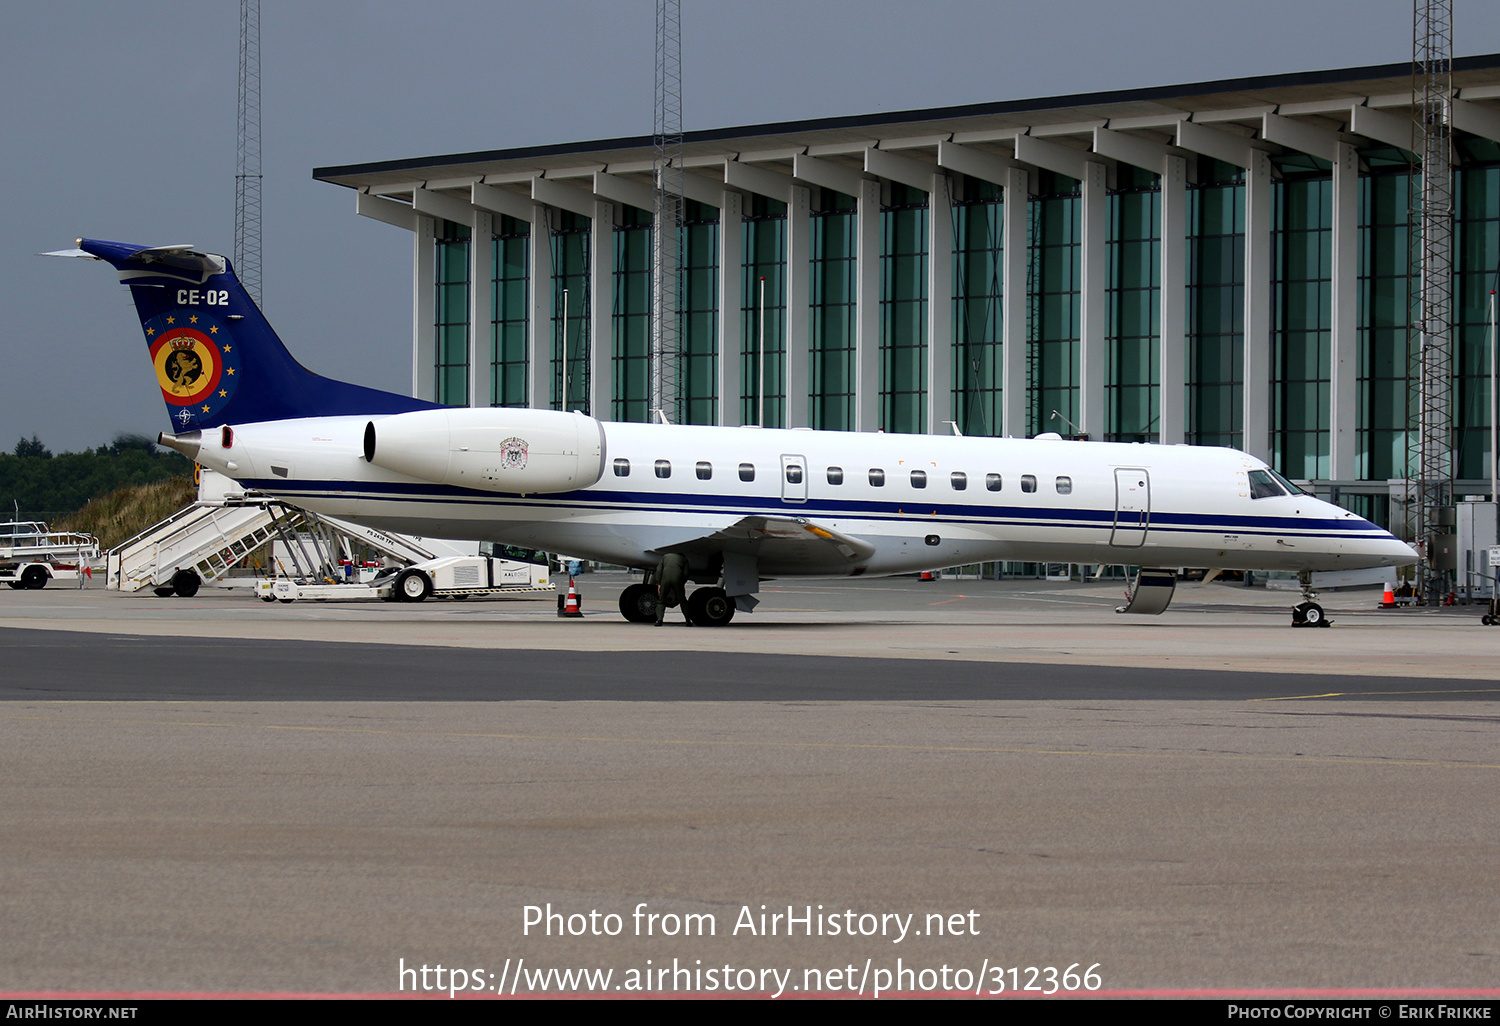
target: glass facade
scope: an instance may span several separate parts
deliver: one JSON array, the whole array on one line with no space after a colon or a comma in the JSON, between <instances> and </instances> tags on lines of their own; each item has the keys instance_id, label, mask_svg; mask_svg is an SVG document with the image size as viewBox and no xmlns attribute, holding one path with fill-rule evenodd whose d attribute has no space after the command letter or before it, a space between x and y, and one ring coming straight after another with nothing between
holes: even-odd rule
<instances>
[{"instance_id":1,"label":"glass facade","mask_svg":"<svg viewBox=\"0 0 1500 1026\"><path fill-rule=\"evenodd\" d=\"M1039 193L1030 199L1028 223L1028 263L1027 436L1052 431L1071 433L1070 424L1080 421L1078 390L1080 352L1081 182L1063 175L1044 171L1039 173Z\"/></svg>"},{"instance_id":2,"label":"glass facade","mask_svg":"<svg viewBox=\"0 0 1500 1026\"><path fill-rule=\"evenodd\" d=\"M1198 185L1188 188L1188 228L1187 393L1188 441L1194 444L1239 447L1243 433L1243 385L1245 218L1244 175L1240 168L1207 158L1198 159Z\"/></svg>"},{"instance_id":3,"label":"glass facade","mask_svg":"<svg viewBox=\"0 0 1500 1026\"><path fill-rule=\"evenodd\" d=\"M777 427L784 426L784 381L786 305L786 207L782 202L762 197L751 197L743 225L743 286L741 364L741 423ZM763 377L763 420L761 410Z\"/></svg>"},{"instance_id":4,"label":"glass facade","mask_svg":"<svg viewBox=\"0 0 1500 1026\"><path fill-rule=\"evenodd\" d=\"M1455 174L1455 278L1453 352L1454 388L1454 473L1456 478L1488 478L1491 342L1491 291L1500 288L1500 159L1500 143L1470 137L1460 149L1460 156L1469 164Z\"/></svg>"},{"instance_id":5,"label":"glass facade","mask_svg":"<svg viewBox=\"0 0 1500 1026\"><path fill-rule=\"evenodd\" d=\"M437 225L434 266L435 288L434 315L434 401L451 406L468 406L469 344L470 228L442 219Z\"/></svg>"},{"instance_id":6,"label":"glass facade","mask_svg":"<svg viewBox=\"0 0 1500 1026\"><path fill-rule=\"evenodd\" d=\"M953 207L954 267L953 274L954 376L953 408L955 421L964 435L995 436L1002 434L1003 256L1003 229L1005 212L1000 186L964 175L957 185Z\"/></svg>"},{"instance_id":7,"label":"glass facade","mask_svg":"<svg viewBox=\"0 0 1500 1026\"><path fill-rule=\"evenodd\" d=\"M1154 172L1114 163L1104 201L1104 390L1099 438L1156 442L1162 431L1164 344L1180 345L1183 432L1189 443L1243 447L1246 397L1265 404L1267 461L1291 479L1327 483L1350 508L1381 521L1389 514L1387 480L1407 477L1410 409L1411 159L1402 149L1367 145L1359 151L1352 281L1353 367L1334 367L1334 181L1328 162L1287 150L1274 156L1268 192L1268 279L1257 287L1267 299L1263 380L1246 382L1246 172L1208 157L1190 158L1184 201L1181 280L1163 282L1162 178ZM1000 435L1007 393L1022 405L1027 434L1081 427L1082 195L1077 179L1043 170L1030 172L1031 195L1008 211L999 184L959 174L952 175L951 251L935 254L928 193L893 182L880 183L878 295L867 299L878 322L878 426L893 433L925 431L935 390L964 435ZM853 195L811 187L805 266L789 267L787 206L774 199L746 195L740 233L738 310L720 311L722 227L717 207L690 202L681 236L680 421L717 423L738 404L738 422L784 425L789 291L805 295L810 421L815 428L849 430L856 419L859 215ZM554 210L546 230L552 263L550 336L542 393L554 408L590 410L591 246L611 245L609 407L598 415L631 422L649 419L652 229L650 212L623 204L606 240L585 217ZM467 226L438 219L433 234L432 394L442 404L465 405L471 392L495 406L525 406L530 395L528 353L537 283L529 279L538 226L497 214L492 232L489 339L473 346L488 357L488 380L470 381L472 240ZM1489 450L1490 299L1500 275L1500 144L1459 133L1456 138L1452 398L1455 473L1467 493L1485 490ZM1339 373L1350 373L1352 443L1336 450L1332 404ZM720 356L727 329L739 354L739 395L719 396ZM1183 337L1174 343L1162 336L1164 288L1181 289ZM1007 274L1014 277L1025 336L1004 338ZM930 345L951 346L951 376L941 383L926 380ZM1006 267L1006 216L1023 218L1024 258ZM930 260L950 260L951 293L930 297ZM950 303L951 335L928 338L931 302ZM1004 381L1004 346L1023 345L1025 381Z\"/></svg>"},{"instance_id":8,"label":"glass facade","mask_svg":"<svg viewBox=\"0 0 1500 1026\"><path fill-rule=\"evenodd\" d=\"M682 357L679 372L680 408L677 415L682 423L708 425L718 422L717 374L719 321L718 304L719 272L718 268L719 220L717 207L688 201L680 241L681 290L679 332Z\"/></svg>"},{"instance_id":9,"label":"glass facade","mask_svg":"<svg viewBox=\"0 0 1500 1026\"><path fill-rule=\"evenodd\" d=\"M652 211L624 205L621 209L621 222L613 231L612 365L614 369L611 420L645 423L650 417L650 363L652 296Z\"/></svg>"},{"instance_id":10,"label":"glass facade","mask_svg":"<svg viewBox=\"0 0 1500 1026\"><path fill-rule=\"evenodd\" d=\"M492 305L490 406L523 407L527 405L529 311L530 299L529 261L530 255L530 224L505 216L496 218L498 230L492 238Z\"/></svg>"},{"instance_id":11,"label":"glass facade","mask_svg":"<svg viewBox=\"0 0 1500 1026\"><path fill-rule=\"evenodd\" d=\"M890 198L881 210L880 325L880 423L885 431L915 433L925 430L927 378L928 205L926 193L895 182L889 185Z\"/></svg>"},{"instance_id":12,"label":"glass facade","mask_svg":"<svg viewBox=\"0 0 1500 1026\"><path fill-rule=\"evenodd\" d=\"M592 227L590 218L564 211L558 213L556 223L551 232L553 274L552 357L553 378L551 392L553 408L589 413L590 381L590 251Z\"/></svg>"},{"instance_id":13,"label":"glass facade","mask_svg":"<svg viewBox=\"0 0 1500 1026\"><path fill-rule=\"evenodd\" d=\"M1295 479L1328 479L1330 469L1332 302L1332 176L1311 157L1282 162L1282 180L1273 184L1272 266L1271 271L1272 309L1271 464L1285 476Z\"/></svg>"},{"instance_id":14,"label":"glass facade","mask_svg":"<svg viewBox=\"0 0 1500 1026\"><path fill-rule=\"evenodd\" d=\"M852 430L854 422L854 368L857 284L857 225L855 197L822 188L811 212L809 277L810 281L811 425L817 429Z\"/></svg>"},{"instance_id":15,"label":"glass facade","mask_svg":"<svg viewBox=\"0 0 1500 1026\"><path fill-rule=\"evenodd\" d=\"M1357 468L1360 479L1381 480L1406 477L1408 406L1408 351L1410 230L1409 181L1404 156L1392 150L1384 167L1372 163L1372 174L1360 181L1358 426L1357 431Z\"/></svg>"},{"instance_id":16,"label":"glass facade","mask_svg":"<svg viewBox=\"0 0 1500 1026\"><path fill-rule=\"evenodd\" d=\"M1160 291L1161 221L1159 176L1121 164L1117 171L1117 188L1107 196L1107 321L1108 325L1107 426L1105 441L1154 442L1160 438Z\"/></svg>"}]
</instances>

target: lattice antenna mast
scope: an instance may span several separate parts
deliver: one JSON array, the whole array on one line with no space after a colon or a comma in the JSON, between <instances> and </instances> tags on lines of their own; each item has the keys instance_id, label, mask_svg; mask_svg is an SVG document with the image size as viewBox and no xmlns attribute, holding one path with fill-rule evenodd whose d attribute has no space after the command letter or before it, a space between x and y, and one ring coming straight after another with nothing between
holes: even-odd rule
<instances>
[{"instance_id":1,"label":"lattice antenna mast","mask_svg":"<svg viewBox=\"0 0 1500 1026\"><path fill-rule=\"evenodd\" d=\"M1408 516L1413 519L1419 554L1418 585L1430 605L1436 605L1451 588L1451 572L1437 542L1453 516L1452 387L1452 258L1453 236L1452 147L1450 123L1452 44L1452 0L1415 0L1413 47L1413 156L1420 161L1420 190L1413 190L1411 217L1414 316L1410 319L1409 382L1415 393L1408 407Z\"/></svg>"},{"instance_id":2,"label":"lattice antenna mast","mask_svg":"<svg viewBox=\"0 0 1500 1026\"><path fill-rule=\"evenodd\" d=\"M240 0L239 67L237 127L234 262L241 282L258 306L262 304L262 160L261 135L260 0Z\"/></svg>"},{"instance_id":3,"label":"lattice antenna mast","mask_svg":"<svg viewBox=\"0 0 1500 1026\"><path fill-rule=\"evenodd\" d=\"M681 422L679 385L681 354L679 323L681 230L684 217L681 40L680 0L656 0L654 153L653 292L650 385L650 406L672 422Z\"/></svg>"}]
</instances>

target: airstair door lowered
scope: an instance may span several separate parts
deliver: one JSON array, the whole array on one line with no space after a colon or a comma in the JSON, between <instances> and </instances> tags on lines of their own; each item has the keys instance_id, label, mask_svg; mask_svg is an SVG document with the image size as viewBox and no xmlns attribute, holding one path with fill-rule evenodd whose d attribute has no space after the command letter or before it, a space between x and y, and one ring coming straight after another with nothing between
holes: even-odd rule
<instances>
[{"instance_id":1,"label":"airstair door lowered","mask_svg":"<svg viewBox=\"0 0 1500 1026\"><path fill-rule=\"evenodd\" d=\"M1116 506L1110 545L1125 548L1137 548L1143 546L1149 526L1150 510L1150 487L1148 471L1142 468L1115 468Z\"/></svg>"}]
</instances>

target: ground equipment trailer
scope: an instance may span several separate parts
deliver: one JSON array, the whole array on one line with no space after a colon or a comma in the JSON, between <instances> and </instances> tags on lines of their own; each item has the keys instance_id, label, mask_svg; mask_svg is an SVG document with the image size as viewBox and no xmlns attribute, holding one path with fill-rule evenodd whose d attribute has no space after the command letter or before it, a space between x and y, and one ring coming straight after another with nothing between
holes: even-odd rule
<instances>
[{"instance_id":1,"label":"ground equipment trailer","mask_svg":"<svg viewBox=\"0 0 1500 1026\"><path fill-rule=\"evenodd\" d=\"M17 522L0 523L0 583L8 584L12 589L36 590L45 587L49 580L77 581L91 563L99 559L100 551L97 540L91 535L73 532L52 532L43 522Z\"/></svg>"},{"instance_id":2,"label":"ground equipment trailer","mask_svg":"<svg viewBox=\"0 0 1500 1026\"><path fill-rule=\"evenodd\" d=\"M366 583L341 583L297 580L289 577L267 579L257 582L257 593L264 601L384 599L398 601L421 601L431 596L461 598L553 590L548 565L544 560L477 555L440 557L403 568L387 570Z\"/></svg>"}]
</instances>

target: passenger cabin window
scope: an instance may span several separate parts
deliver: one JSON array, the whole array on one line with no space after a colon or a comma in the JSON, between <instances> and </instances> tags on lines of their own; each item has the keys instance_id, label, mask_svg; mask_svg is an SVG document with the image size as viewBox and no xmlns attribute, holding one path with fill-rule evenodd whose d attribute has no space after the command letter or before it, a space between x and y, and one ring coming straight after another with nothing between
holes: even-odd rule
<instances>
[{"instance_id":1,"label":"passenger cabin window","mask_svg":"<svg viewBox=\"0 0 1500 1026\"><path fill-rule=\"evenodd\" d=\"M956 491L964 491L967 487L967 477L965 472L953 472L950 477L952 489Z\"/></svg>"},{"instance_id":2,"label":"passenger cabin window","mask_svg":"<svg viewBox=\"0 0 1500 1026\"><path fill-rule=\"evenodd\" d=\"M1025 493L1034 493L1037 489L1037 478L1033 475L1023 475L1021 479L1021 490Z\"/></svg>"},{"instance_id":3,"label":"passenger cabin window","mask_svg":"<svg viewBox=\"0 0 1500 1026\"><path fill-rule=\"evenodd\" d=\"M656 477L663 479L670 478L672 470L670 461L666 460L656 460L654 466Z\"/></svg>"},{"instance_id":4,"label":"passenger cabin window","mask_svg":"<svg viewBox=\"0 0 1500 1026\"><path fill-rule=\"evenodd\" d=\"M696 475L699 480L711 480L712 476L712 463L704 461L698 461L695 467Z\"/></svg>"},{"instance_id":5,"label":"passenger cabin window","mask_svg":"<svg viewBox=\"0 0 1500 1026\"><path fill-rule=\"evenodd\" d=\"M925 471L915 470L910 473L910 480L913 488L921 489L925 489L927 482L927 476Z\"/></svg>"},{"instance_id":6,"label":"passenger cabin window","mask_svg":"<svg viewBox=\"0 0 1500 1026\"><path fill-rule=\"evenodd\" d=\"M742 482L753 482L755 478L755 466L751 463L740 463L738 469L739 477Z\"/></svg>"},{"instance_id":7,"label":"passenger cabin window","mask_svg":"<svg viewBox=\"0 0 1500 1026\"><path fill-rule=\"evenodd\" d=\"M1249 471L1249 480L1251 499L1280 496L1286 493L1269 471L1263 470Z\"/></svg>"},{"instance_id":8,"label":"passenger cabin window","mask_svg":"<svg viewBox=\"0 0 1500 1026\"><path fill-rule=\"evenodd\" d=\"M869 484L874 487L883 487L885 482L885 473L883 469L871 468L869 471Z\"/></svg>"},{"instance_id":9,"label":"passenger cabin window","mask_svg":"<svg viewBox=\"0 0 1500 1026\"><path fill-rule=\"evenodd\" d=\"M842 485L844 478L844 472L842 467L835 466L831 466L826 469L827 482L831 485Z\"/></svg>"},{"instance_id":10,"label":"passenger cabin window","mask_svg":"<svg viewBox=\"0 0 1500 1026\"><path fill-rule=\"evenodd\" d=\"M616 477L629 477L631 468L630 461L624 458L616 458L613 462L613 470Z\"/></svg>"},{"instance_id":11,"label":"passenger cabin window","mask_svg":"<svg viewBox=\"0 0 1500 1026\"><path fill-rule=\"evenodd\" d=\"M804 476L804 472L801 466L793 464L785 466L785 477L788 484L801 484Z\"/></svg>"},{"instance_id":12,"label":"passenger cabin window","mask_svg":"<svg viewBox=\"0 0 1500 1026\"><path fill-rule=\"evenodd\" d=\"M1056 490L1059 495L1069 495L1072 491L1072 482L1070 477L1066 476L1058 476L1056 479Z\"/></svg>"},{"instance_id":13,"label":"passenger cabin window","mask_svg":"<svg viewBox=\"0 0 1500 1026\"><path fill-rule=\"evenodd\" d=\"M986 475L986 487L988 491L997 492L1002 490L1002 476L999 474L991 473Z\"/></svg>"}]
</instances>

